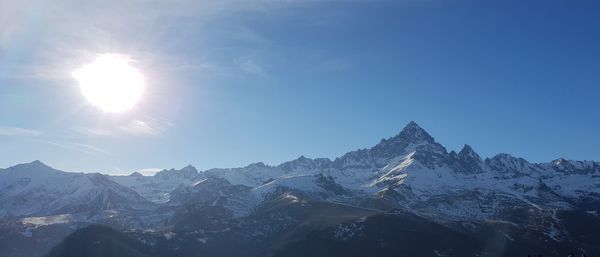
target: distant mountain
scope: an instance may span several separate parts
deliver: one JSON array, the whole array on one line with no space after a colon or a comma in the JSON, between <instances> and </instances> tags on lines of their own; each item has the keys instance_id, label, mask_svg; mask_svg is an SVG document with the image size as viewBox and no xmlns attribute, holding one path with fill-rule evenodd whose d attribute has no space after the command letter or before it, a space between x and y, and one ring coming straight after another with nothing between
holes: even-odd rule
<instances>
[{"instance_id":1,"label":"distant mountain","mask_svg":"<svg viewBox=\"0 0 600 257\"><path fill-rule=\"evenodd\" d=\"M89 215L102 211L118 209L123 210L134 210L148 208L152 203L139 195L131 189L115 182L108 177L99 173L91 174L63 172L52 168L39 161L35 161L30 163L17 165L4 170L0 170L0 217L47 216L52 215L85 213Z\"/></svg>"},{"instance_id":2,"label":"distant mountain","mask_svg":"<svg viewBox=\"0 0 600 257\"><path fill-rule=\"evenodd\" d=\"M35 240L40 248L49 249L46 231L64 231L98 223L132 231L130 235L150 246L160 256L287 256L292 255L337 256L391 256L402 251L421 256L505 256L519 254L529 249L552 255L561 255L565 251L584 251L590 254L600 254L600 250L592 238L600 238L600 162L558 159L545 163L533 163L504 153L483 160L469 144L458 151L449 151L417 124L411 121L398 135L380 141L373 147L351 151L335 159L301 157L275 166L255 163L242 168L199 170L191 166L161 171L153 176L143 176L139 173L123 176L70 173L55 170L39 162L19 165L0 171L0 219L6 225L0 225L0 249L16 242ZM336 238L338 227L368 227L347 241ZM436 244L416 245L409 240L429 237L441 242ZM463 238L473 244L443 243L450 238ZM418 227L429 228L408 233ZM400 228L421 224L408 230ZM358 249L372 249L370 254ZM388 233L387 227L399 230Z\"/></svg>"},{"instance_id":3,"label":"distant mountain","mask_svg":"<svg viewBox=\"0 0 600 257\"><path fill-rule=\"evenodd\" d=\"M167 203L170 199L170 193L177 188L181 186L190 186L195 182L199 181L198 172L193 166L189 165L179 170L173 169L160 171L153 176L144 176L137 172L135 172L128 176L111 176L110 178L116 182L137 192L149 200L156 203Z\"/></svg>"}]
</instances>

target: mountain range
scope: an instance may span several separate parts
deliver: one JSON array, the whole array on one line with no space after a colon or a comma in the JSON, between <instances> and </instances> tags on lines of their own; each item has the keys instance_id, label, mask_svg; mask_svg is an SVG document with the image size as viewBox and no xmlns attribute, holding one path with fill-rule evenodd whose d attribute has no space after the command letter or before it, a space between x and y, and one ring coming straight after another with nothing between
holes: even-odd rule
<instances>
[{"instance_id":1,"label":"mountain range","mask_svg":"<svg viewBox=\"0 0 600 257\"><path fill-rule=\"evenodd\" d=\"M242 168L198 170L192 166L161 171L153 176L144 176L137 172L124 176L59 171L37 161L0 170L0 252L12 257L65 256L392 256L521 256L543 254L547 256L565 256L572 252L581 252L593 256L600 255L600 162L558 159L543 163L531 163L524 159L505 154L483 159L467 144L459 152L449 151L417 124L411 121L399 134L381 141L373 147L349 152L335 159L302 157L276 166L254 163ZM98 241L98 247L76 247Z\"/></svg>"}]
</instances>

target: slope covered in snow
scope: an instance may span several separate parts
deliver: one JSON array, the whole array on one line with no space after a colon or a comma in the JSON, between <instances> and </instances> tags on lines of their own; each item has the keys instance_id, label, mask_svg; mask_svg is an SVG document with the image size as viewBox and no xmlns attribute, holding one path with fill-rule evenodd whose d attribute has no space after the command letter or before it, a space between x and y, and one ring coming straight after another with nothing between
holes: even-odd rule
<instances>
[{"instance_id":1,"label":"slope covered in snow","mask_svg":"<svg viewBox=\"0 0 600 257\"><path fill-rule=\"evenodd\" d=\"M17 165L0 171L0 217L21 216L38 216L98 211L116 209L132 210L145 208L149 207L149 202L132 190L109 179L105 175L63 172L52 168L38 161L30 163Z\"/></svg>"},{"instance_id":2,"label":"slope covered in snow","mask_svg":"<svg viewBox=\"0 0 600 257\"><path fill-rule=\"evenodd\" d=\"M133 190L150 201L157 203L165 203L170 200L171 192L182 186L190 186L197 182L201 179L196 168L190 165L178 170L174 169L160 171L153 176L144 176L137 172L135 172L127 176L110 176L110 178L116 182Z\"/></svg>"},{"instance_id":3,"label":"slope covered in snow","mask_svg":"<svg viewBox=\"0 0 600 257\"><path fill-rule=\"evenodd\" d=\"M530 163L524 159L505 154L499 154L491 158L482 159L471 146L466 145L458 152L448 151L415 122L410 122L398 135L380 141L373 147L349 152L333 160L322 158L313 159L302 156L297 159L274 166L256 163L241 168L213 169L199 172L191 166L178 170L165 170L148 177L136 174L111 178L117 182L132 189L153 202L165 203L170 200L172 192L194 187L198 183L209 178L223 179L232 185L241 185L249 188L260 202L272 193L287 190L301 192L332 201L359 202L364 198L392 197L396 205L412 206L417 209L427 206L422 211L433 212L438 209L448 211L441 203L443 198L456 209L466 217L490 218L498 213L493 205L502 200L537 208L570 208L582 198L600 200L600 163L590 161L572 161L560 159L547 163ZM327 180L330 185L326 190L322 183ZM488 206L479 208L475 206ZM472 209L477 209L475 214Z\"/></svg>"},{"instance_id":4,"label":"slope covered in snow","mask_svg":"<svg viewBox=\"0 0 600 257\"><path fill-rule=\"evenodd\" d=\"M127 228L143 228L169 235L168 240L179 231L202 237L193 240L209 245L213 236L217 237L238 226L237 234L267 238L277 231L287 231L289 224L305 224L304 220L289 213L296 213L321 218L318 205L333 205L377 212L398 209L451 227L457 224L487 223L502 224L535 234L535 238L557 241L566 240L570 233L562 213L594 219L600 210L600 162L558 159L545 163L531 163L524 159L503 153L483 160L471 146L465 145L459 152L449 151L417 124L412 121L395 136L382 140L372 147L349 152L335 159L301 157L275 166L256 163L240 168L199 170L189 165L181 169L162 170L153 176L144 176L136 172L128 176L114 176L64 172L49 167L38 161L14 166L0 171L0 217L8 226L0 228L27 239L35 239L40 231L65 231L89 221L86 217L99 212L108 214L90 221ZM283 203L293 203L292 211ZM458 230L469 230L470 225L465 225ZM508 240L516 235L504 234Z\"/></svg>"}]
</instances>

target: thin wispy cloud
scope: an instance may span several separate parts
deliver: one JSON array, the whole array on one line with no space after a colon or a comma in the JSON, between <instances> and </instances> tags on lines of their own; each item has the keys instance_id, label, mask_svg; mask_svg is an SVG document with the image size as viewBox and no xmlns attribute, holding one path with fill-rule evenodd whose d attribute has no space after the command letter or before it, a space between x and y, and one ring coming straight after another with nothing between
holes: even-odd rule
<instances>
[{"instance_id":1,"label":"thin wispy cloud","mask_svg":"<svg viewBox=\"0 0 600 257\"><path fill-rule=\"evenodd\" d=\"M0 127L0 136L38 136L42 135L42 132L37 130L30 129L17 127Z\"/></svg>"},{"instance_id":2,"label":"thin wispy cloud","mask_svg":"<svg viewBox=\"0 0 600 257\"><path fill-rule=\"evenodd\" d=\"M75 143L71 143L69 144L75 147L80 147L81 149L85 149L94 152L101 153L107 155L112 155L112 153L101 148L91 145L87 144Z\"/></svg>"},{"instance_id":3,"label":"thin wispy cloud","mask_svg":"<svg viewBox=\"0 0 600 257\"><path fill-rule=\"evenodd\" d=\"M140 119L134 119L126 122L120 125L109 127L75 127L70 130L76 133L88 137L101 137L124 136L128 135L139 136L158 136L164 133L169 128L175 126L172 123L152 118L147 116Z\"/></svg>"},{"instance_id":4,"label":"thin wispy cloud","mask_svg":"<svg viewBox=\"0 0 600 257\"><path fill-rule=\"evenodd\" d=\"M134 135L147 135L154 136L162 134L165 130L165 127L157 122L153 121L133 120L126 125L120 127L120 130L126 133Z\"/></svg>"},{"instance_id":5,"label":"thin wispy cloud","mask_svg":"<svg viewBox=\"0 0 600 257\"><path fill-rule=\"evenodd\" d=\"M90 0L83 4L69 0L55 1L0 1L0 69L0 77L34 78L51 80L68 78L68 71L91 55L104 51L124 51L146 61L151 58L153 63L170 63L174 58L156 52L155 39L172 32L174 26L180 30L186 27L188 22L193 22L195 28L200 28L212 19L237 13L250 12L264 13L271 9L276 9L297 3L288 1L264 0L251 2L235 0L212 1L204 0L177 0L168 2L135 0ZM237 36L241 41L267 44L267 40L251 30L242 30ZM214 63L188 63L184 68L204 69L204 71L213 71ZM258 63L245 61L242 70L264 74ZM21 59L26 53L17 49L27 49L28 56L35 56L36 61L22 65L11 61ZM186 39L171 38L171 42L176 45L190 40ZM206 70L208 64L212 69ZM42 35L53 35L46 38Z\"/></svg>"},{"instance_id":6,"label":"thin wispy cloud","mask_svg":"<svg viewBox=\"0 0 600 257\"><path fill-rule=\"evenodd\" d=\"M86 144L76 143L64 142L54 141L42 140L38 140L37 142L62 148L86 154L93 155L98 154L109 155L113 155L110 152L92 145Z\"/></svg>"},{"instance_id":7,"label":"thin wispy cloud","mask_svg":"<svg viewBox=\"0 0 600 257\"><path fill-rule=\"evenodd\" d=\"M234 64L236 64L242 72L252 75L253 75L264 78L268 78L269 76L268 74L263 67L255 57L249 56L242 56L244 57L239 57L234 59Z\"/></svg>"},{"instance_id":8,"label":"thin wispy cloud","mask_svg":"<svg viewBox=\"0 0 600 257\"><path fill-rule=\"evenodd\" d=\"M116 135L116 133L110 129L96 128L77 127L72 130L82 135L89 136L111 136Z\"/></svg>"}]
</instances>

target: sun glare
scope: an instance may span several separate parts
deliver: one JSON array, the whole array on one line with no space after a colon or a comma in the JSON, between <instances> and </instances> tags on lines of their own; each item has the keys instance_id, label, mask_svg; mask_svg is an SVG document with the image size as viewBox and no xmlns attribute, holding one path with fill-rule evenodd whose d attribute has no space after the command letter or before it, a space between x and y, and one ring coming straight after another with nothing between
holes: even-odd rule
<instances>
[{"instance_id":1,"label":"sun glare","mask_svg":"<svg viewBox=\"0 0 600 257\"><path fill-rule=\"evenodd\" d=\"M144 77L138 70L129 64L129 58L118 54L108 53L104 54L100 54L92 63L85 65L71 73L78 82L83 94L90 104L97 107L106 112L119 113L131 109L140 99L144 91Z\"/></svg>"}]
</instances>

